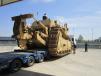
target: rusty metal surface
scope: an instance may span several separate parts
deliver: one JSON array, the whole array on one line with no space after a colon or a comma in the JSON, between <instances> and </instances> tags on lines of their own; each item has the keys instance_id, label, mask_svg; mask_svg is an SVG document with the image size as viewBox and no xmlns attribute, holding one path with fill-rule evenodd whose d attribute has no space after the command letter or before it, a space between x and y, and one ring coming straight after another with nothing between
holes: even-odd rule
<instances>
[{"instance_id":1,"label":"rusty metal surface","mask_svg":"<svg viewBox=\"0 0 101 76\"><path fill-rule=\"evenodd\" d=\"M23 0L0 0L0 6L8 5L9 4L21 1Z\"/></svg>"},{"instance_id":2,"label":"rusty metal surface","mask_svg":"<svg viewBox=\"0 0 101 76\"><path fill-rule=\"evenodd\" d=\"M21 15L12 17L12 20L21 19L32 18L34 16L31 14L23 14L25 15Z\"/></svg>"}]
</instances>

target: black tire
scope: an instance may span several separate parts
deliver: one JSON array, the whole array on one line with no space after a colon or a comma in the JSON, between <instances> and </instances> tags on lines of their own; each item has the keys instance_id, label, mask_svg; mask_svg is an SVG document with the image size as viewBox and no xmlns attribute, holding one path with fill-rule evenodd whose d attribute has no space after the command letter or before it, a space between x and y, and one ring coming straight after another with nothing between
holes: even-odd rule
<instances>
[{"instance_id":1,"label":"black tire","mask_svg":"<svg viewBox=\"0 0 101 76\"><path fill-rule=\"evenodd\" d=\"M44 57L41 53L41 56L39 58L37 62L40 63L44 61Z\"/></svg>"},{"instance_id":2,"label":"black tire","mask_svg":"<svg viewBox=\"0 0 101 76\"><path fill-rule=\"evenodd\" d=\"M26 65L29 67L33 65L35 62L35 60L33 56L29 56L28 61Z\"/></svg>"},{"instance_id":3,"label":"black tire","mask_svg":"<svg viewBox=\"0 0 101 76\"><path fill-rule=\"evenodd\" d=\"M20 70L22 66L22 63L20 59L16 59L14 60L10 63L9 70L11 72L16 72Z\"/></svg>"}]
</instances>

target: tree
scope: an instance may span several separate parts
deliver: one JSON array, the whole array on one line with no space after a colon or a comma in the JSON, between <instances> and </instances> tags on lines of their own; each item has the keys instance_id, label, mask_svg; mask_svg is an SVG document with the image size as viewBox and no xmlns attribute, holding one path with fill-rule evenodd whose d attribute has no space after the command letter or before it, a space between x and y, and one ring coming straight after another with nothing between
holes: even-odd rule
<instances>
[{"instance_id":1,"label":"tree","mask_svg":"<svg viewBox=\"0 0 101 76\"><path fill-rule=\"evenodd\" d=\"M82 35L79 35L78 40L80 42L84 41L84 39Z\"/></svg>"}]
</instances>

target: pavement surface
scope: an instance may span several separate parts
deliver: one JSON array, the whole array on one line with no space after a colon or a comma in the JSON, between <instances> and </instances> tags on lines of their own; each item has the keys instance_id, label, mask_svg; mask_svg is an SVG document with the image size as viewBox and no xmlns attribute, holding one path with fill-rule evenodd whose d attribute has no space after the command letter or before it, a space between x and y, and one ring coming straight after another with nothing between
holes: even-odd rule
<instances>
[{"instance_id":1,"label":"pavement surface","mask_svg":"<svg viewBox=\"0 0 101 76\"><path fill-rule=\"evenodd\" d=\"M76 52L76 54L70 54L65 56L61 58L56 59L52 59L41 63L37 63L31 67L25 67L27 68L23 67L19 72L13 73L4 73L0 74L0 76L101 76L101 49L88 49L88 52L84 52L84 49L77 49ZM10 47L4 47L6 48L0 47L0 52L5 52L11 50L13 50L14 46L12 47L8 46Z\"/></svg>"}]
</instances>

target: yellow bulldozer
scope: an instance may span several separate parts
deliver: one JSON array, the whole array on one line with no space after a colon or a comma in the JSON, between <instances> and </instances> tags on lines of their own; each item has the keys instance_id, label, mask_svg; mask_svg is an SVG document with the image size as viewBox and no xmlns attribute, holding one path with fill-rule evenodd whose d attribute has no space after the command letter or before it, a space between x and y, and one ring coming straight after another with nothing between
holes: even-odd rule
<instances>
[{"instance_id":1,"label":"yellow bulldozer","mask_svg":"<svg viewBox=\"0 0 101 76\"><path fill-rule=\"evenodd\" d=\"M70 39L68 35L68 30L69 30L66 23L65 25L64 23L64 27L62 26L55 20L49 19L45 14L42 18L42 20L38 20L34 19L33 15L31 14L23 14L25 15L21 15L12 17L13 22L14 20L13 32L13 36L11 36L17 40L17 42L18 46L23 50L27 50L42 49L47 49L47 50L51 56L62 56L67 54L71 52L72 48L72 44ZM28 26L26 22L26 18L27 19L29 18L33 18L34 20L32 24L30 25L32 26Z\"/></svg>"}]
</instances>

